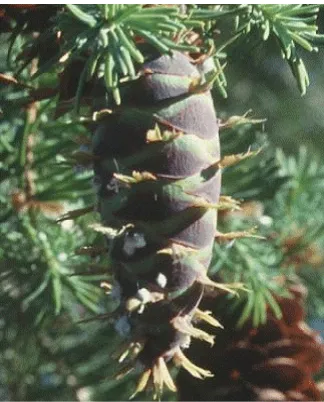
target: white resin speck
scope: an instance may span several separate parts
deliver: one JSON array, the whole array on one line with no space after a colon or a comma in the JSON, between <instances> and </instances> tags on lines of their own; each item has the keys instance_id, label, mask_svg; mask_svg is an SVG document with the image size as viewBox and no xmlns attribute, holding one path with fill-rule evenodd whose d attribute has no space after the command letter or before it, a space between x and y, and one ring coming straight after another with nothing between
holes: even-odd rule
<instances>
[{"instance_id":1,"label":"white resin speck","mask_svg":"<svg viewBox=\"0 0 324 402\"><path fill-rule=\"evenodd\" d=\"M188 335L187 335L183 342L181 344L181 348L184 349L188 349L190 347L191 341L191 337Z\"/></svg>"},{"instance_id":2,"label":"white resin speck","mask_svg":"<svg viewBox=\"0 0 324 402\"><path fill-rule=\"evenodd\" d=\"M126 235L123 247L123 251L124 251L126 255L131 256L135 254L136 249L142 248L146 246L145 236L141 233L134 233L131 235Z\"/></svg>"},{"instance_id":3,"label":"white resin speck","mask_svg":"<svg viewBox=\"0 0 324 402\"><path fill-rule=\"evenodd\" d=\"M161 273L160 272L157 276L156 281L158 285L162 288L166 288L165 287L167 283L167 279L165 275Z\"/></svg>"},{"instance_id":4,"label":"white resin speck","mask_svg":"<svg viewBox=\"0 0 324 402\"><path fill-rule=\"evenodd\" d=\"M143 304L145 304L151 301L151 294L149 290L145 288L142 288L138 290L136 296Z\"/></svg>"},{"instance_id":5,"label":"white resin speck","mask_svg":"<svg viewBox=\"0 0 324 402\"><path fill-rule=\"evenodd\" d=\"M260 223L265 226L271 226L273 224L273 220L270 216L264 215L259 218Z\"/></svg>"}]
</instances>

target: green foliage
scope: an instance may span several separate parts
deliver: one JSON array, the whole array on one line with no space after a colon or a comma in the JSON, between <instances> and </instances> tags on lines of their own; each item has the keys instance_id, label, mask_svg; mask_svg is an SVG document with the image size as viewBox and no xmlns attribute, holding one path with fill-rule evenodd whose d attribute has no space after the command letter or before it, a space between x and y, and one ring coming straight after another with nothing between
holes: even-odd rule
<instances>
[{"instance_id":1,"label":"green foliage","mask_svg":"<svg viewBox=\"0 0 324 402\"><path fill-rule=\"evenodd\" d=\"M248 122L233 129L226 129L221 133L222 145L222 154L234 154L240 152L245 152L250 149L256 151L260 151L257 155L229 168L225 169L223 173L223 181L222 192L238 199L247 201L255 199L260 200L264 200L272 198L273 193L277 191L286 179L284 174L279 174L279 164L275 157L274 149L269 142L266 133L259 130L260 124L254 125Z\"/></svg>"},{"instance_id":2,"label":"green foliage","mask_svg":"<svg viewBox=\"0 0 324 402\"><path fill-rule=\"evenodd\" d=\"M308 51L318 51L317 45L323 43L323 36L318 34L316 22L319 7L315 5L304 6L300 5L260 5L170 6L147 7L143 5L67 5L67 10L58 14L54 24L41 37L26 44L34 51L28 52L32 55L18 67L18 72L22 71L31 60L34 53L39 48L45 47L50 38L57 32L63 32L65 40L50 59L41 65L34 77L50 70L69 55L67 63L79 58L84 59L84 66L79 78L76 105L77 112L85 83L98 74L104 77L107 89L113 96L118 105L121 101L119 87L121 82L135 79L137 64L142 64L151 52L143 42L144 41L161 53L169 53L172 49L191 52L208 51L215 59L214 69L220 73L215 84L225 98L227 81L220 63L226 56L225 50L238 40L239 47L251 41L264 41L275 38L279 43L283 56L289 64L303 95L310 81L302 58L298 55L296 44ZM223 19L235 22L235 29L229 33L230 37L222 43L214 39L218 24ZM188 33L188 29L196 29L201 35L202 42L198 47ZM12 45L17 39L17 32L12 38Z\"/></svg>"},{"instance_id":3,"label":"green foliage","mask_svg":"<svg viewBox=\"0 0 324 402\"><path fill-rule=\"evenodd\" d=\"M91 78L96 71L97 66L103 65L103 74L108 91L111 91L116 103L120 105L119 80L121 76L131 79L136 79L136 68L133 63L144 63L144 57L134 41L136 35L150 43L161 52L168 52L172 49L177 48L184 50L198 50L195 47L180 43L176 43L171 40L174 34L183 31L186 27L180 20L179 7L161 7L146 8L142 5L105 5L85 6L67 5L70 14L65 15L63 19L59 20L58 28L67 31L63 29L71 25L75 27L75 18L80 24L80 31L68 37L66 47L61 54L67 51L73 52L73 57L85 50L90 48L94 50L85 64L84 70L80 77L79 86L80 93L85 80ZM86 31L84 25L89 26Z\"/></svg>"},{"instance_id":4,"label":"green foliage","mask_svg":"<svg viewBox=\"0 0 324 402\"><path fill-rule=\"evenodd\" d=\"M89 183L89 173L78 176L68 167L63 167L56 161L62 150L72 149L71 132L66 129L63 136L57 136L61 131L59 126L50 128L45 118L45 110L41 117L32 124L28 124L28 119L23 120L24 112L12 125L9 120L2 125L3 130L1 152L3 163L1 167L1 231L4 238L8 233L10 242L2 245L1 255L3 263L2 269L8 277L14 278L18 289L28 276L31 280L19 296L23 309L38 303L39 297L46 294L47 302L37 306L35 320L40 321L47 314L59 313L64 303L64 286L93 310L97 311L98 289L94 286L80 282L78 278L67 276L71 271L69 259L72 251L83 244L86 238L75 230L69 232L55 224L52 219L43 215L42 211L50 215L57 214L63 207L62 201L81 203L92 197L92 192ZM35 146L31 152L36 156L32 162L32 169L26 160L26 150L27 142L34 138L37 130L37 137ZM25 200L24 188L29 185L28 180L33 182L32 196L29 201ZM31 265L24 266L28 260ZM75 127L71 127L75 135ZM13 261L10 265L7 261Z\"/></svg>"},{"instance_id":5,"label":"green foliage","mask_svg":"<svg viewBox=\"0 0 324 402\"><path fill-rule=\"evenodd\" d=\"M305 6L300 4L270 5L256 5L252 7L249 15L244 16L236 19L236 30L243 35L252 36L254 40L261 37L263 41L267 41L268 39L275 38L280 46L283 58L286 59L297 82L302 95L304 95L309 84L309 77L304 63L297 51L297 45L310 52L318 51L318 47L314 45L323 44L324 36L317 33L318 27L316 24L317 16L319 9L318 5L307 5Z\"/></svg>"},{"instance_id":6,"label":"green foliage","mask_svg":"<svg viewBox=\"0 0 324 402\"><path fill-rule=\"evenodd\" d=\"M309 286L311 290L308 297L309 301L308 307L310 316L317 317L324 317L324 305L322 296L324 289L324 285L321 272L324 259L323 249L324 243L324 222L322 210L322 205L324 194L324 169L320 162L313 158L303 145L297 156L285 156L281 150L277 150L277 156L281 166L281 175L289 175L290 179L276 195L273 203L268 205L267 208L273 217L273 224L278 237L276 241L278 246L286 243L286 249L285 256L288 261L288 265L297 267L297 273ZM294 263L294 256L297 257Z\"/></svg>"},{"instance_id":7,"label":"green foliage","mask_svg":"<svg viewBox=\"0 0 324 402\"><path fill-rule=\"evenodd\" d=\"M275 162L276 166L276 173L274 177L282 180L276 190L274 198L259 198L264 200L264 205L253 205L254 211L252 216L242 213L220 222L220 231L237 231L247 227L258 226L258 235L264 236L264 240L247 239L225 244L215 244L215 257L210 269L214 273L223 277L225 281L242 281L249 291L231 304L232 309L244 306L237 325L241 325L252 315L254 325L264 322L267 304L280 317L277 304L269 293L288 295L280 281L281 276L294 278L296 274L309 286L310 291L308 297L308 313L310 317L323 317L324 307L322 294L324 290L322 277L324 220L321 205L322 205L324 184L323 168L319 162L312 158L305 147L301 147L298 156L286 156L281 150L277 149ZM224 187L226 190L226 181L231 181L231 171L224 175ZM257 169L248 170L250 175L257 174ZM267 181L264 185L269 186Z\"/></svg>"}]
</instances>

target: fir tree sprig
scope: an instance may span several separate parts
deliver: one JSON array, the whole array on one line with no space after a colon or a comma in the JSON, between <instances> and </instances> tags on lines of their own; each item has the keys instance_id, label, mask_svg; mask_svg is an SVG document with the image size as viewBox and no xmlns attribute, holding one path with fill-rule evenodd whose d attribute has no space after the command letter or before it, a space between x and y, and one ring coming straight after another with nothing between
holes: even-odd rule
<instances>
[{"instance_id":1,"label":"fir tree sprig","mask_svg":"<svg viewBox=\"0 0 324 402\"><path fill-rule=\"evenodd\" d=\"M318 33L318 27L316 23L318 17L319 5L285 4L287 5L265 5L255 5L251 7L250 14L245 14L236 18L236 32L241 33L247 37L255 35L259 38L265 41L275 38L280 47L282 56L287 61L296 80L301 94L304 95L310 82L305 64L298 51L298 46L310 52L318 52L318 46L324 43L324 35Z\"/></svg>"}]
</instances>

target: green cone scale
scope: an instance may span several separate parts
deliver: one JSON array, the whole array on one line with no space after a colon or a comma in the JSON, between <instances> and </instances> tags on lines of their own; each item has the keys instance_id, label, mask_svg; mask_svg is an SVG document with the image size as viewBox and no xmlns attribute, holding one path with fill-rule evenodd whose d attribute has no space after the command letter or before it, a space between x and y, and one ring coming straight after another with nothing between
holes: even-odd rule
<instances>
[{"instance_id":1,"label":"green cone scale","mask_svg":"<svg viewBox=\"0 0 324 402\"><path fill-rule=\"evenodd\" d=\"M94 164L95 180L98 190L98 209L102 218L102 225L113 229L115 236L108 239L114 274L120 298L119 312L115 324L116 328L129 342L124 353L128 354L135 344L139 345L134 362L129 363L131 368L135 361L143 372L136 391L141 391L147 386L153 386L156 397L162 392L163 384L175 391L175 387L165 363L172 359L177 364L183 366L195 376L205 377L212 374L192 364L181 351L189 346L190 335L205 338L210 336L191 326L203 294L217 226L217 206L219 201L221 173L216 164L220 158L218 124L210 91L194 91L193 87L203 79L198 70L186 55L176 52L170 55L160 56L144 64L139 72L139 79L128 85L126 101L98 123L92 142L92 151L96 158Z\"/></svg>"}]
</instances>

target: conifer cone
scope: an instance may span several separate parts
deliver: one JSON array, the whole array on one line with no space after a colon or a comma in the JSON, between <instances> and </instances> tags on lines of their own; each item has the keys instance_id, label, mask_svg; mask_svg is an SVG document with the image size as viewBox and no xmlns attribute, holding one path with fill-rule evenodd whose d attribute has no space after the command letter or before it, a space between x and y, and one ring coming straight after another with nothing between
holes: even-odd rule
<instances>
[{"instance_id":1,"label":"conifer cone","mask_svg":"<svg viewBox=\"0 0 324 402\"><path fill-rule=\"evenodd\" d=\"M235 328L235 320L223 317L224 330L220 331L211 350L203 345L192 345L191 356L214 373L214 377L203 382L190 378L184 371L180 371L177 380L179 395L179 400L274 401L321 401L320 392L312 377L322 366L324 359L324 349L322 341L317 333L309 328L305 322L304 302L307 290L301 285L294 285L289 289L294 298L276 298L282 310L282 318L278 319L269 310L267 323L255 329L250 321L241 329ZM215 306L217 301L206 301L210 306Z\"/></svg>"},{"instance_id":2,"label":"conifer cone","mask_svg":"<svg viewBox=\"0 0 324 402\"><path fill-rule=\"evenodd\" d=\"M188 57L176 51L170 55L163 55L145 63L139 72L139 79L124 89L129 91L121 107L115 108L98 122L92 140L92 150L94 157L94 182L98 197L97 207L102 219L102 233L106 233L114 273L112 291L119 303L114 324L117 331L125 340L125 349L118 358L121 363L126 355L131 358L118 377L135 368L142 372L135 394L150 386L154 389L156 399L161 397L164 384L171 390L177 390L166 366L171 361L186 368L193 376L201 378L212 376L210 372L198 367L187 359L182 350L188 348L191 336L212 343L213 337L193 326L192 321L205 321L215 327L217 321L197 308L206 286L219 286L207 277L207 270L211 259L214 239L217 234L217 212L220 192L221 170L218 165L220 158L218 123L209 88L204 87L201 74Z\"/></svg>"}]
</instances>

